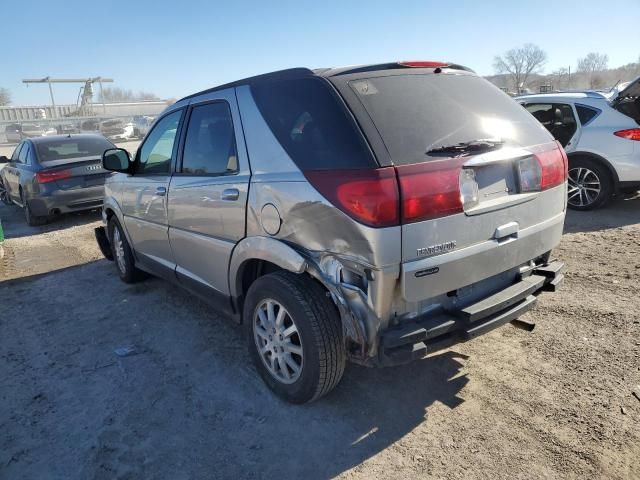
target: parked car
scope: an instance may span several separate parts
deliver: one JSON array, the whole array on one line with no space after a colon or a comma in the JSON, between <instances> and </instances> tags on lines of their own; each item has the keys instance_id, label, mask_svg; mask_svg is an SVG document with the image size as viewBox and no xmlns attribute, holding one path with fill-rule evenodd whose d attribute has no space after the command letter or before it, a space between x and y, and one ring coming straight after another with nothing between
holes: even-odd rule
<instances>
[{"instance_id":1,"label":"parked car","mask_svg":"<svg viewBox=\"0 0 640 480\"><path fill-rule=\"evenodd\" d=\"M56 133L56 130L50 127L33 124L22 124L14 123L5 127L5 134L7 142L19 142L26 138L30 138L34 137L52 135Z\"/></svg>"},{"instance_id":2,"label":"parked car","mask_svg":"<svg viewBox=\"0 0 640 480\"><path fill-rule=\"evenodd\" d=\"M569 159L569 174L568 206L578 210L589 210L604 206L615 194L634 192L640 189L640 78L610 93L588 91L545 94L521 96L516 99L545 126L564 147Z\"/></svg>"},{"instance_id":3,"label":"parked car","mask_svg":"<svg viewBox=\"0 0 640 480\"><path fill-rule=\"evenodd\" d=\"M115 146L99 134L82 134L80 135L51 136L25 139L17 146L11 158L0 157L0 163L6 164L0 171L0 198L7 203L13 203L23 208L26 221L30 225L44 224L51 215L99 208L102 204L104 193L104 181L111 174L103 169L100 159L104 151Z\"/></svg>"},{"instance_id":4,"label":"parked car","mask_svg":"<svg viewBox=\"0 0 640 480\"><path fill-rule=\"evenodd\" d=\"M107 138L112 141L125 140L132 138L134 135L134 127L133 123L127 123L121 119L111 119L100 122L99 127L99 131Z\"/></svg>"},{"instance_id":5,"label":"parked car","mask_svg":"<svg viewBox=\"0 0 640 480\"><path fill-rule=\"evenodd\" d=\"M143 138L148 132L154 121L155 117L142 115L138 115L133 117L133 121L134 131L133 136L139 138Z\"/></svg>"},{"instance_id":6,"label":"parked car","mask_svg":"<svg viewBox=\"0 0 640 480\"><path fill-rule=\"evenodd\" d=\"M131 160L125 149L108 150L103 157L104 168L118 173L105 183L104 226L96 229L97 240L106 258L114 259L119 276L125 282L137 281L145 271L170 280L226 311L245 326L248 349L261 376L274 392L291 402L311 402L333 389L342 377L346 359L368 366L396 365L419 358L441 345L474 337L513 320L535 306L538 292L555 289L562 281L562 262L550 258L562 235L566 203L566 155L546 130L504 93L463 66L435 62L404 62L321 70L293 69L241 80L186 97L163 111Z\"/></svg>"}]
</instances>

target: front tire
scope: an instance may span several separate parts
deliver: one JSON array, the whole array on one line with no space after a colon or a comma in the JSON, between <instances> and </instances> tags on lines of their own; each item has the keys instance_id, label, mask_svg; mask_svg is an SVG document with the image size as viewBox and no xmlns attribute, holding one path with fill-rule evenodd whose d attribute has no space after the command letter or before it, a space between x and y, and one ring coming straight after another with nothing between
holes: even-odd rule
<instances>
[{"instance_id":1,"label":"front tire","mask_svg":"<svg viewBox=\"0 0 640 480\"><path fill-rule=\"evenodd\" d=\"M285 271L279 271L259 278L250 286L244 306L243 319L250 355L262 378L272 391L282 398L293 403L304 403L314 401L331 391L339 382L342 377L346 361L346 351L338 311L321 286L308 276Z\"/></svg>"},{"instance_id":2,"label":"front tire","mask_svg":"<svg viewBox=\"0 0 640 480\"><path fill-rule=\"evenodd\" d=\"M600 163L587 158L578 158L569 162L568 181L568 207L575 210L591 210L603 207L611 198L613 193L613 181L610 173L606 167Z\"/></svg>"},{"instance_id":3,"label":"front tire","mask_svg":"<svg viewBox=\"0 0 640 480\"><path fill-rule=\"evenodd\" d=\"M11 200L9 192L4 184L4 183L1 176L0 177L0 199L4 204L8 205L12 205L13 203Z\"/></svg>"},{"instance_id":4,"label":"front tire","mask_svg":"<svg viewBox=\"0 0 640 480\"><path fill-rule=\"evenodd\" d=\"M116 218L112 217L109 221L108 226L109 239L111 247L113 259L120 278L124 283L134 283L144 278L144 273L136 267L132 251L129 245L123 230Z\"/></svg>"}]
</instances>

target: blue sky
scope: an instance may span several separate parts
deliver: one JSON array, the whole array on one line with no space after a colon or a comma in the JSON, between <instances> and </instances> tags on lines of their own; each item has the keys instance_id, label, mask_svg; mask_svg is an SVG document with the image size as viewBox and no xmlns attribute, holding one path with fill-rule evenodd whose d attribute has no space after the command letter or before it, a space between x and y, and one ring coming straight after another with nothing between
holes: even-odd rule
<instances>
[{"instance_id":1,"label":"blue sky","mask_svg":"<svg viewBox=\"0 0 640 480\"><path fill-rule=\"evenodd\" d=\"M632 0L618 4L599 1L562 2L468 1L332 1L208 1L107 1L103 2L51 0L2 0L0 5L3 45L0 67L0 86L11 90L14 105L50 103L46 85L24 86L22 78L97 76L113 77L118 87L153 92L163 98L177 98L214 85L251 75L294 66L323 67L408 59L446 60L464 64L484 75L493 73L493 56L528 42L536 43L548 53L547 73L563 65L575 68L577 59L591 51L609 54L609 66L617 66L638 60L640 53L640 28L633 28L640 16L640 0ZM75 103L79 86L60 86L55 87L56 103Z\"/></svg>"}]
</instances>

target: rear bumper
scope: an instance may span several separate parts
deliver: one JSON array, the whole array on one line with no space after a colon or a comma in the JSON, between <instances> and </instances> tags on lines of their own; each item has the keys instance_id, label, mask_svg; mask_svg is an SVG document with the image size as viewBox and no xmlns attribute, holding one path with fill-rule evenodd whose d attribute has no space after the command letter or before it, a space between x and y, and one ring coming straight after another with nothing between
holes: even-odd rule
<instances>
[{"instance_id":1,"label":"rear bumper","mask_svg":"<svg viewBox=\"0 0 640 480\"><path fill-rule=\"evenodd\" d=\"M104 185L66 190L57 189L49 192L42 192L29 199L29 205L34 215L45 216L57 213L68 213L78 211L100 208L102 206L104 198Z\"/></svg>"},{"instance_id":2,"label":"rear bumper","mask_svg":"<svg viewBox=\"0 0 640 480\"><path fill-rule=\"evenodd\" d=\"M441 312L435 315L431 313L415 320L389 329L381 334L379 352L376 364L380 366L388 366L402 364L423 357L428 353L483 334L514 320L535 306L537 299L536 295L543 291L555 291L563 281L564 262L554 261L535 269L527 276L506 288L459 310Z\"/></svg>"}]
</instances>

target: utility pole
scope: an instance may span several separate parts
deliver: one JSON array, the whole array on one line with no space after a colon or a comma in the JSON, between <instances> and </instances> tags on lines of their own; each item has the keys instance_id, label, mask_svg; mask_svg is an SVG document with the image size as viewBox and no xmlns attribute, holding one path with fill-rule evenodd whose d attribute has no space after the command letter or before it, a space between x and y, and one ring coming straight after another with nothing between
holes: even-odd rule
<instances>
[{"instance_id":1,"label":"utility pole","mask_svg":"<svg viewBox=\"0 0 640 480\"><path fill-rule=\"evenodd\" d=\"M82 98L82 103L80 108L80 112L83 112L85 106L90 99L86 97L92 93L91 86L93 83L98 82L100 86L101 96L102 94L102 84L113 82L114 80L110 78L97 77L83 78L57 79L53 79L48 76L40 79L23 79L22 82L26 84L35 83L48 83L52 105L54 113L54 117L58 117L58 113L53 94L52 83L81 83L85 85L85 89ZM103 112L106 113L106 107L103 96L102 100L103 108Z\"/></svg>"}]
</instances>

